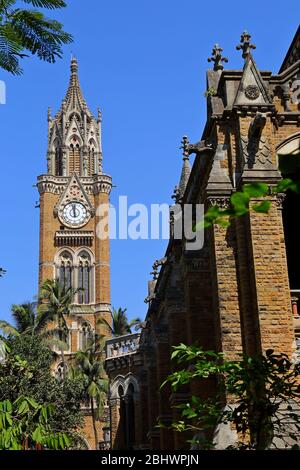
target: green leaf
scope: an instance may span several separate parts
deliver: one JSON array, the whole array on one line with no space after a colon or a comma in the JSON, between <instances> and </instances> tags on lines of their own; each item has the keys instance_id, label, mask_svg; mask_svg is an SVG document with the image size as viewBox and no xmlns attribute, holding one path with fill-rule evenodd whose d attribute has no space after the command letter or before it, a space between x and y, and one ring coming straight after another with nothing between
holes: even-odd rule
<instances>
[{"instance_id":1,"label":"green leaf","mask_svg":"<svg viewBox=\"0 0 300 470\"><path fill-rule=\"evenodd\" d=\"M267 184L263 183L255 182L253 183L244 185L243 188L243 192L247 194L251 198L262 197L268 194L269 189Z\"/></svg>"},{"instance_id":2,"label":"green leaf","mask_svg":"<svg viewBox=\"0 0 300 470\"><path fill-rule=\"evenodd\" d=\"M268 213L271 205L271 201L265 200L258 204L254 204L252 207L255 212L262 213Z\"/></svg>"}]
</instances>

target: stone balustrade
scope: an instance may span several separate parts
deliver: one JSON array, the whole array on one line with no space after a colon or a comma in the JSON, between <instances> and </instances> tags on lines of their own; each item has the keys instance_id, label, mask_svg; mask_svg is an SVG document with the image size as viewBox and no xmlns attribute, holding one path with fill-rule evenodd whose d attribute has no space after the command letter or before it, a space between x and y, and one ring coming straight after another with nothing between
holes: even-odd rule
<instances>
[{"instance_id":1,"label":"stone balustrade","mask_svg":"<svg viewBox=\"0 0 300 470\"><path fill-rule=\"evenodd\" d=\"M135 353L137 351L139 344L140 336L139 332L134 334L130 334L110 339L106 341L106 360L124 356Z\"/></svg>"}]
</instances>

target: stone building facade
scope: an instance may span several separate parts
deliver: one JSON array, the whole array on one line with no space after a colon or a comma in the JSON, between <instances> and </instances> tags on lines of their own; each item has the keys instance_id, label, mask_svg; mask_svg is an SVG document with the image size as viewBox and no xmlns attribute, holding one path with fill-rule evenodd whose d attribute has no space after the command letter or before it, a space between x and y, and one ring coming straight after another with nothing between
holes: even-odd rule
<instances>
[{"instance_id":1,"label":"stone building facade","mask_svg":"<svg viewBox=\"0 0 300 470\"><path fill-rule=\"evenodd\" d=\"M108 227L103 222L112 186L112 178L103 172L102 163L102 142L101 127L102 119L100 109L96 118L92 115L83 97L78 78L78 62L72 58L70 82L67 93L57 114L52 118L50 108L48 114L48 136L47 173L38 177L37 185L40 196L40 242L39 283L40 287L48 279L58 279L62 285L81 289L76 295L71 317L67 319L69 330L69 350L65 352L68 359L79 349L85 349L90 334L96 331L102 334L108 333L97 322L100 317L110 321L110 253L109 238L104 234L108 232ZM89 409L85 409L86 421L85 436L90 449L95 447L93 433L91 414ZM98 423L100 440L104 441L102 429L107 423L107 418L103 417ZM54 372L59 377L62 373L62 364L58 359Z\"/></svg>"},{"instance_id":2,"label":"stone building facade","mask_svg":"<svg viewBox=\"0 0 300 470\"><path fill-rule=\"evenodd\" d=\"M268 214L253 211L232 221L228 229L217 225L205 230L204 245L201 250L187 250L185 240L175 239L171 223L171 237L164 257L154 264L154 280L149 283L148 310L141 334L107 341L106 369L110 379L110 397L112 449L184 449L187 445L182 435L156 425L158 420L168 426L176 417L174 406L191 394L207 396L214 390L193 385L182 393L173 393L166 387L160 390L160 386L174 366L170 361L171 347L182 342L189 344L197 343L205 349L221 351L229 358L235 358L242 351L249 355L270 349L296 356L300 349L300 318L298 314L298 302L300 294L300 250L296 235L295 208L299 211L300 200L297 194L277 194L268 196L272 203ZM231 195L246 183L261 182L273 187L282 179L278 162L281 155L291 159L300 152L300 30L299 28L278 74L259 70L255 62L250 34L244 32L237 48L242 52L243 64L241 70L225 69L221 48L215 44L210 60L214 67L207 72L207 121L200 141L192 146L185 137L183 143L184 162L180 181L174 196L177 204L204 204L206 211L210 206L229 207ZM194 162L190 164L190 155L195 155ZM261 200L251 200L253 205Z\"/></svg>"}]
</instances>

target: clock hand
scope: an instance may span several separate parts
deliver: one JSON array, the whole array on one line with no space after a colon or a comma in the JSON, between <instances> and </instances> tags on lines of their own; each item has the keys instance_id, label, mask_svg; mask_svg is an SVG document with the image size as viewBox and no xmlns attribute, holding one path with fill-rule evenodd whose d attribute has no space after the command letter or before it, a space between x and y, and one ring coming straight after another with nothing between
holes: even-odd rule
<instances>
[{"instance_id":1,"label":"clock hand","mask_svg":"<svg viewBox=\"0 0 300 470\"><path fill-rule=\"evenodd\" d=\"M73 216L76 217L77 215L76 210L76 206L74 203L72 207L73 211Z\"/></svg>"}]
</instances>

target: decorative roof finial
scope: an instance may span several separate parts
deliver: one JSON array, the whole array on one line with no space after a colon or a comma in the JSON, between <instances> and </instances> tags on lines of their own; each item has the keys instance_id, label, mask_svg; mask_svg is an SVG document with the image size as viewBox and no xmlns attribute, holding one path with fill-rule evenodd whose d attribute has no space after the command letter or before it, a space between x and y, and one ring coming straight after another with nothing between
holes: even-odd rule
<instances>
[{"instance_id":1,"label":"decorative roof finial","mask_svg":"<svg viewBox=\"0 0 300 470\"><path fill-rule=\"evenodd\" d=\"M223 70L224 66L223 67L222 62L228 63L228 59L227 58L222 56L222 53L223 49L218 45L220 44L215 44L212 50L212 57L208 58L208 62L214 62L214 66L213 69L214 71Z\"/></svg>"},{"instance_id":2,"label":"decorative roof finial","mask_svg":"<svg viewBox=\"0 0 300 470\"><path fill-rule=\"evenodd\" d=\"M183 160L189 160L189 140L187 136L183 136L182 142L181 140L182 146L179 148L183 150Z\"/></svg>"},{"instance_id":3,"label":"decorative roof finial","mask_svg":"<svg viewBox=\"0 0 300 470\"><path fill-rule=\"evenodd\" d=\"M243 50L243 52L242 57L245 59L250 55L251 51L251 49L256 49L256 46L250 42L251 38L251 36L246 30L242 33L241 38L241 44L237 45L236 48L238 50Z\"/></svg>"},{"instance_id":4,"label":"decorative roof finial","mask_svg":"<svg viewBox=\"0 0 300 470\"><path fill-rule=\"evenodd\" d=\"M153 265L153 272L149 273L152 275L153 275L153 280L157 281L156 280L158 279L159 275L158 269L159 265L157 261L155 261L155 263Z\"/></svg>"}]
</instances>

